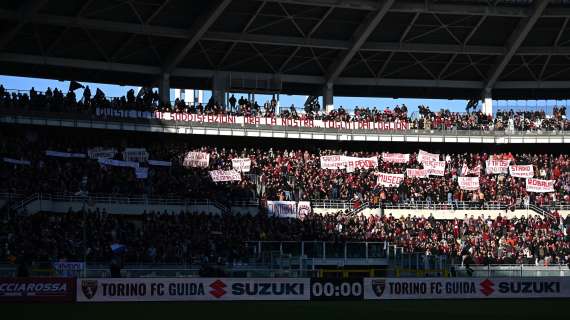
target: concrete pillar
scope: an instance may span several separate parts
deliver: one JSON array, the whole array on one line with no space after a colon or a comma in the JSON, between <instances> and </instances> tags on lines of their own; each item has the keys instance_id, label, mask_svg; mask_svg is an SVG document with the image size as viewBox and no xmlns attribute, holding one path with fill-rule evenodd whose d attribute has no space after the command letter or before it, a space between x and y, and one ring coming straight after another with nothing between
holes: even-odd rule
<instances>
[{"instance_id":1,"label":"concrete pillar","mask_svg":"<svg viewBox=\"0 0 570 320\"><path fill-rule=\"evenodd\" d=\"M224 107L226 106L225 95L225 93L227 89L227 85L226 78L219 74L215 74L213 80L213 86L212 95L214 99L214 101Z\"/></svg>"},{"instance_id":2,"label":"concrete pillar","mask_svg":"<svg viewBox=\"0 0 570 320\"><path fill-rule=\"evenodd\" d=\"M323 90L323 109L328 112L329 112L334 109L333 92L333 85L331 82L327 82L324 87Z\"/></svg>"},{"instance_id":3,"label":"concrete pillar","mask_svg":"<svg viewBox=\"0 0 570 320\"><path fill-rule=\"evenodd\" d=\"M485 89L483 96L483 101L482 112L487 115L492 115L493 113L493 101L491 91L490 89Z\"/></svg>"},{"instance_id":4,"label":"concrete pillar","mask_svg":"<svg viewBox=\"0 0 570 320\"><path fill-rule=\"evenodd\" d=\"M170 102L170 74L168 73L163 73L161 76L159 86L159 93L160 99L162 103L168 105Z\"/></svg>"}]
</instances>

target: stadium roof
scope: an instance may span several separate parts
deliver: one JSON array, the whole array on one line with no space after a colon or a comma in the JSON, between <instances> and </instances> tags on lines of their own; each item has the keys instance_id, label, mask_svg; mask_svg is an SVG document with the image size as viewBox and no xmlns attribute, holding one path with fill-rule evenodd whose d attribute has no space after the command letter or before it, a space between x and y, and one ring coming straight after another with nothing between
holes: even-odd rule
<instances>
[{"instance_id":1,"label":"stadium roof","mask_svg":"<svg viewBox=\"0 0 570 320\"><path fill-rule=\"evenodd\" d=\"M480 96L485 89L492 90L493 98L567 98L570 94L570 1L560 0L396 0L80 0L1 0L0 5L0 68L2 74L135 85L157 84L162 74L169 74L171 87L196 88L211 88L213 76L224 79L230 88L275 91L292 94L320 95L326 83L333 83L336 96L370 96L468 98Z\"/></svg>"}]
</instances>

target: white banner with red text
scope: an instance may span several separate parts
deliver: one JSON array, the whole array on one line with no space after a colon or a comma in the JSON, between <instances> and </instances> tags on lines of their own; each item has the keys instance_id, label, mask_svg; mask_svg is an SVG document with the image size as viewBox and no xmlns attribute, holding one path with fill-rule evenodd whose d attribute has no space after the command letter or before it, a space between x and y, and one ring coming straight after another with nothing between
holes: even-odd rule
<instances>
[{"instance_id":1,"label":"white banner with red text","mask_svg":"<svg viewBox=\"0 0 570 320\"><path fill-rule=\"evenodd\" d=\"M377 167L378 165L378 158L374 156L369 158L349 157L345 157L346 165L346 171L350 173L350 172L354 172L355 169L372 169Z\"/></svg>"},{"instance_id":2,"label":"white banner with red text","mask_svg":"<svg viewBox=\"0 0 570 320\"><path fill-rule=\"evenodd\" d=\"M364 300L404 299L486 299L509 298L570 298L570 280L566 277L546 277L524 278L513 277L513 278L398 278L364 278Z\"/></svg>"},{"instance_id":3,"label":"white banner with red text","mask_svg":"<svg viewBox=\"0 0 570 320\"><path fill-rule=\"evenodd\" d=\"M526 190L530 192L542 193L551 192L555 192L554 188L555 180L546 180L531 178L527 178L526 181Z\"/></svg>"},{"instance_id":4,"label":"white banner with red text","mask_svg":"<svg viewBox=\"0 0 570 320\"><path fill-rule=\"evenodd\" d=\"M419 150L417 158L417 162L419 163L423 163L429 161L439 161L439 154L432 154L428 152L421 150Z\"/></svg>"},{"instance_id":5,"label":"white banner with red text","mask_svg":"<svg viewBox=\"0 0 570 320\"><path fill-rule=\"evenodd\" d=\"M77 302L110 302L149 301L202 301L263 300L310 300L310 279L306 278L94 278L90 279L77 279Z\"/></svg>"},{"instance_id":6,"label":"white banner with red text","mask_svg":"<svg viewBox=\"0 0 570 320\"><path fill-rule=\"evenodd\" d=\"M424 161L423 163L423 167L427 170L430 176L444 176L445 173L446 163L445 161Z\"/></svg>"},{"instance_id":7,"label":"white banner with red text","mask_svg":"<svg viewBox=\"0 0 570 320\"><path fill-rule=\"evenodd\" d=\"M458 177L458 184L461 189L466 190L471 190L469 191L477 190L480 188L479 181L479 177Z\"/></svg>"},{"instance_id":8,"label":"white banner with red text","mask_svg":"<svg viewBox=\"0 0 570 320\"><path fill-rule=\"evenodd\" d=\"M386 187L397 187L403 182L404 178L404 174L379 173L377 175L377 184Z\"/></svg>"},{"instance_id":9,"label":"white banner with red text","mask_svg":"<svg viewBox=\"0 0 570 320\"><path fill-rule=\"evenodd\" d=\"M531 178L534 176L534 172L533 165L512 165L510 166L509 167L509 172L512 177L527 178Z\"/></svg>"}]
</instances>

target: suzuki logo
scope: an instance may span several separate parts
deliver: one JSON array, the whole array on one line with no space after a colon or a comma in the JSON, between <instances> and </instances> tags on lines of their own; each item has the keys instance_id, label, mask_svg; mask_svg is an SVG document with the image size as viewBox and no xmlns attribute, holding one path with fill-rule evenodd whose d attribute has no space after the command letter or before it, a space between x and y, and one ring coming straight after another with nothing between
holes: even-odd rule
<instances>
[{"instance_id":1,"label":"suzuki logo","mask_svg":"<svg viewBox=\"0 0 570 320\"><path fill-rule=\"evenodd\" d=\"M488 279L486 279L480 283L481 289L480 291L486 296L488 296L492 294L495 291L493 287L494 287L494 283Z\"/></svg>"},{"instance_id":2,"label":"suzuki logo","mask_svg":"<svg viewBox=\"0 0 570 320\"><path fill-rule=\"evenodd\" d=\"M224 289L226 286L226 284L220 280L216 280L216 281L211 284L210 283L210 288L214 289L210 291L210 294L215 297L218 298L219 298L226 294L226 292Z\"/></svg>"}]
</instances>

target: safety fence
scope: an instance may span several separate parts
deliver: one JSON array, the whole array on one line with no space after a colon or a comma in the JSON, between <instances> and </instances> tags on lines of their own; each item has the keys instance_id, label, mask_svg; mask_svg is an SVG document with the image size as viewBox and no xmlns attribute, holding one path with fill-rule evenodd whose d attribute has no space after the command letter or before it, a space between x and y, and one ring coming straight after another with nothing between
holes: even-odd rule
<instances>
[{"instance_id":1,"label":"safety fence","mask_svg":"<svg viewBox=\"0 0 570 320\"><path fill-rule=\"evenodd\" d=\"M570 279L563 277L544 277L542 278L370 278L348 279L290 278L78 278L0 278L0 302L13 301L31 302L35 301L68 302L76 301L81 303L98 302L163 301L267 301L356 300L425 299L518 299L541 298L570 298Z\"/></svg>"}]
</instances>

